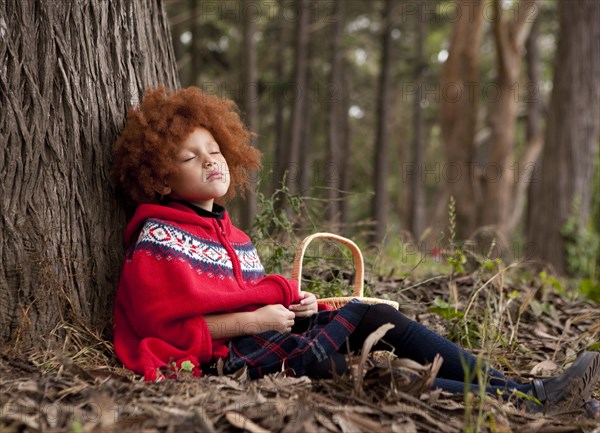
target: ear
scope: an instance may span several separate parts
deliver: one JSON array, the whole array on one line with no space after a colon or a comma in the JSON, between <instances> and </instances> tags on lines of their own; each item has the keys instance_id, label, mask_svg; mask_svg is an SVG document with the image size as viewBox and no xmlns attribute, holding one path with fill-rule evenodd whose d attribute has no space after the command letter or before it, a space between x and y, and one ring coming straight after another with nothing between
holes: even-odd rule
<instances>
[{"instance_id":1,"label":"ear","mask_svg":"<svg viewBox=\"0 0 600 433\"><path fill-rule=\"evenodd\" d=\"M162 187L157 185L155 188L156 192L162 196L166 196L172 192L172 188L165 182Z\"/></svg>"}]
</instances>

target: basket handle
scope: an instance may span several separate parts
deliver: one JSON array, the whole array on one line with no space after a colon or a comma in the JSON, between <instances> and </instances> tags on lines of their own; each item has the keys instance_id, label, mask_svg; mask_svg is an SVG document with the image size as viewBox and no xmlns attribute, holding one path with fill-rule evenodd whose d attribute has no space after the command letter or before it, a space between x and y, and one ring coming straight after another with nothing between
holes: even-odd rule
<instances>
[{"instance_id":1,"label":"basket handle","mask_svg":"<svg viewBox=\"0 0 600 433\"><path fill-rule=\"evenodd\" d=\"M297 281L299 290L301 285L302 265L303 260L307 247L313 240L318 238L334 240L349 247L353 255L354 264L355 270L354 287L352 296L362 297L364 288L364 263L362 254L358 246L352 241L344 237L332 233L323 232L310 235L303 239L297 250L291 274L291 279Z\"/></svg>"}]
</instances>

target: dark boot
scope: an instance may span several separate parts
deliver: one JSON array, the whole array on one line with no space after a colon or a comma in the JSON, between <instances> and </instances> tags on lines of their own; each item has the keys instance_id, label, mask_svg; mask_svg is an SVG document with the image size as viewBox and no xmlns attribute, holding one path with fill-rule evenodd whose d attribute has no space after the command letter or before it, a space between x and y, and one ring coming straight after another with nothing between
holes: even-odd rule
<instances>
[{"instance_id":1,"label":"dark boot","mask_svg":"<svg viewBox=\"0 0 600 433\"><path fill-rule=\"evenodd\" d=\"M533 411L542 411L549 414L557 414L584 410L584 406L590 399L594 390L600 379L600 353L596 352L583 352L570 367L557 377L544 380L536 379L533 380L531 394L541 402L544 406L534 405L538 407L528 404L528 408Z\"/></svg>"},{"instance_id":2,"label":"dark boot","mask_svg":"<svg viewBox=\"0 0 600 433\"><path fill-rule=\"evenodd\" d=\"M584 406L586 411L586 415L590 418L592 419L596 419L600 420L600 401L593 399L588 401L586 401Z\"/></svg>"}]
</instances>

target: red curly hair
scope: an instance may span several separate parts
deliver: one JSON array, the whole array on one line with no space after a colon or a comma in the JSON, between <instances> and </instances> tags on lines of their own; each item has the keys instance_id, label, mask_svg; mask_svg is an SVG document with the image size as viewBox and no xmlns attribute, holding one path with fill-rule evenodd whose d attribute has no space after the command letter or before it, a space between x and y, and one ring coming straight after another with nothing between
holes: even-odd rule
<instances>
[{"instance_id":1,"label":"red curly hair","mask_svg":"<svg viewBox=\"0 0 600 433\"><path fill-rule=\"evenodd\" d=\"M115 143L112 177L117 187L136 204L160 202L166 179L178 171L175 157L181 143L198 127L203 127L209 130L219 145L229 167L231 183L225 199L233 198L237 193L244 195L246 189L250 188L249 170L258 170L260 166L260 152L250 145L251 134L243 124L233 101L206 94L199 89L194 87L172 91L160 88L147 90L139 107L129 109L125 127Z\"/></svg>"}]
</instances>

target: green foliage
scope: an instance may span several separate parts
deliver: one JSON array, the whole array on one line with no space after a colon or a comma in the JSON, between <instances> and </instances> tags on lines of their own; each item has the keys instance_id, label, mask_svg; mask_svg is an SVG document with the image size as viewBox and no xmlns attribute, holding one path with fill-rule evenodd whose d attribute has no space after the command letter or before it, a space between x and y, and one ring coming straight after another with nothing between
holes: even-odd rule
<instances>
[{"instance_id":1,"label":"green foliage","mask_svg":"<svg viewBox=\"0 0 600 433\"><path fill-rule=\"evenodd\" d=\"M562 228L561 233L564 239L565 251L567 263L567 268L570 273L580 278L578 286L581 293L588 298L600 301L600 234L596 231L591 223L585 225L581 224L580 209L580 198L575 198L573 202L572 212Z\"/></svg>"},{"instance_id":2,"label":"green foliage","mask_svg":"<svg viewBox=\"0 0 600 433\"><path fill-rule=\"evenodd\" d=\"M558 280L557 278L553 276L548 274L544 271L543 271L539 273L539 275L541 280L544 285L548 285L552 287L556 290L556 292L560 294L564 294L564 289L562 285Z\"/></svg>"},{"instance_id":3,"label":"green foliage","mask_svg":"<svg viewBox=\"0 0 600 433\"><path fill-rule=\"evenodd\" d=\"M600 351L600 341L598 341L588 346L587 349L589 351Z\"/></svg>"},{"instance_id":4,"label":"green foliage","mask_svg":"<svg viewBox=\"0 0 600 433\"><path fill-rule=\"evenodd\" d=\"M181 368L179 369L183 372L191 373L194 367L194 364L190 361L188 360L181 363Z\"/></svg>"},{"instance_id":5,"label":"green foliage","mask_svg":"<svg viewBox=\"0 0 600 433\"><path fill-rule=\"evenodd\" d=\"M257 248L267 274L274 273L282 274L293 260L295 255L295 251L292 245L296 244L294 233L294 224L289 215L284 204L288 205L292 213L297 217L301 214L303 203L302 198L290 194L284 182L282 186L274 192L272 196L268 198L260 191L257 195L257 202L258 212L254 220L250 235Z\"/></svg>"},{"instance_id":6,"label":"green foliage","mask_svg":"<svg viewBox=\"0 0 600 433\"><path fill-rule=\"evenodd\" d=\"M320 298L331 297L338 297L347 295L348 286L347 282L337 278L330 281L326 281L321 279L307 281L306 290L313 293L318 295Z\"/></svg>"},{"instance_id":7,"label":"green foliage","mask_svg":"<svg viewBox=\"0 0 600 433\"><path fill-rule=\"evenodd\" d=\"M84 431L81 422L78 420L76 419L72 421L71 426L71 432L74 433L81 433Z\"/></svg>"},{"instance_id":8,"label":"green foliage","mask_svg":"<svg viewBox=\"0 0 600 433\"><path fill-rule=\"evenodd\" d=\"M572 274L584 277L592 275L596 269L597 258L599 253L600 243L600 235L596 233L591 225L583 226L581 223L578 200L575 200L572 213L562 228L561 233L564 238L568 269Z\"/></svg>"},{"instance_id":9,"label":"green foliage","mask_svg":"<svg viewBox=\"0 0 600 433\"><path fill-rule=\"evenodd\" d=\"M296 229L299 221L304 220L312 221L306 202L309 198L291 194L283 181L283 185L268 198L262 193L257 194L258 211L251 230L251 237L257 249L267 274L273 273L289 275L290 267L294 260L300 239L296 236ZM348 282L338 270L351 262L351 255L345 247L323 248L313 248L309 246L304 258L304 274L311 273L310 279L303 274L302 289L313 293L322 298L327 297L334 297L347 295L349 291ZM313 232L317 229L313 225Z\"/></svg>"},{"instance_id":10,"label":"green foliage","mask_svg":"<svg viewBox=\"0 0 600 433\"><path fill-rule=\"evenodd\" d=\"M451 320L462 319L464 316L464 312L456 310L456 309L453 305L438 298L436 298L433 303L434 305L430 306L429 309L430 311L447 320Z\"/></svg>"}]
</instances>

